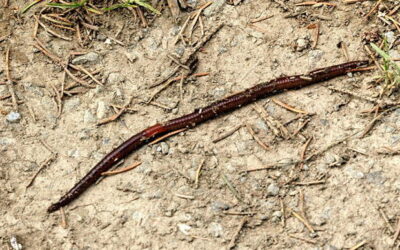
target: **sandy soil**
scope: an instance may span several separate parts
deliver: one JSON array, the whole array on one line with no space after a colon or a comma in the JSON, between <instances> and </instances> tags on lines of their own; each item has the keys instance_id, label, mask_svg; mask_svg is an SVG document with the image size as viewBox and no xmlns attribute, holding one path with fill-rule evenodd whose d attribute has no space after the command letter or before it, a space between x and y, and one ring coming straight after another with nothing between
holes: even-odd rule
<instances>
[{"instance_id":1,"label":"sandy soil","mask_svg":"<svg viewBox=\"0 0 400 250\"><path fill-rule=\"evenodd\" d=\"M12 109L10 99L0 100L0 243L4 249L11 249L10 240L15 240L26 249L225 249L235 237L237 249L346 249L365 243L359 249L391 249L400 211L399 204L400 180L400 156L377 154L382 147L394 148L399 145L400 109L386 114L364 138L353 137L321 154L303 166L289 164L275 169L246 173L242 170L266 166L277 161L289 163L291 159L298 159L307 140L313 138L306 152L307 156L366 127L373 118L372 114L362 114L361 110L372 109L373 103L328 89L330 85L369 96L379 93L380 87L371 80L378 72L358 73L300 90L287 92L276 97L280 101L315 114L297 135L287 139L277 137L251 105L151 146L144 147L125 160L124 167L141 160L142 165L132 171L105 178L65 209L67 226L63 228L60 213L47 214L46 209L70 188L110 150L138 131L155 123L182 115L222 97L278 76L295 74L346 61L339 43L345 43L351 60L369 58L363 47L366 39L376 32L382 36L391 31L398 37L397 29L383 23L374 13L369 22L363 17L376 3L371 1L348 5L336 0L337 8L317 7L294 7L299 0L284 2L299 16L286 18L291 13L275 1L245 1L237 6L225 4L213 11L213 5L203 18L206 33L221 22L227 25L198 53L199 65L196 72L211 72L208 76L195 78L184 83L180 92L179 83L175 83L157 96L156 102L166 105L167 109L140 103L154 92L148 87L158 80L164 71L176 67L166 55L190 51L181 43L173 45L177 32L186 18L187 12L176 23L166 9L147 29L129 21L129 12L121 11L108 15L97 36L83 50L77 43L54 38L40 28L38 35L52 52L64 58L72 51L96 52L98 58L84 66L92 70L101 69L100 77L104 84L76 95L64 97L62 114L58 117L51 85L61 88L63 70L33 47L34 14L41 8L35 8L21 17L15 12L27 2L11 1L9 8L0 8L0 37L11 34L1 42L0 82L6 81L5 50L11 47L10 67L17 96L23 103L19 105L20 120L12 123L6 119ZM268 99L257 102L270 116L284 124L297 116ZM261 140L270 146L269 150L262 149L244 127L220 142L212 143L213 139L243 123L250 124ZM132 96L131 112L123 114L117 121L96 127L98 121L115 114L110 105L124 105ZM304 213L316 232L312 232L290 212L302 213L300 198L304 194ZM32 185L26 188L31 178L53 153L48 148L58 155L40 172ZM308 24L320 22L320 35L316 47L312 48L316 29L307 29ZM291 122L286 127L291 135L304 122L306 118ZM198 167L204 161L198 187L193 183ZM119 38L124 46L109 40L125 24ZM0 97L10 94L6 85L0 85ZM237 199L228 186L225 179L234 187L241 199ZM268 18L249 26L249 21L264 16ZM299 185L317 180L325 182L315 185ZM381 216L383 212L388 218L392 230ZM248 219L240 231L236 233L243 219ZM399 54L396 44L391 52ZM293 235L310 241L294 239ZM282 216L281 203L286 208ZM196 29L195 36L199 36L200 30Z\"/></svg>"}]
</instances>

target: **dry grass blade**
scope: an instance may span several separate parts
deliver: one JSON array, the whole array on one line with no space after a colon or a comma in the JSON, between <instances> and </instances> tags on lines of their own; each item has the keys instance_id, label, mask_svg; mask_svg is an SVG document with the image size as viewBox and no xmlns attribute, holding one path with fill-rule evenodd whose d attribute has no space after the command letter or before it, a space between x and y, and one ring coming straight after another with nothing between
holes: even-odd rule
<instances>
[{"instance_id":1,"label":"dry grass blade","mask_svg":"<svg viewBox=\"0 0 400 250\"><path fill-rule=\"evenodd\" d=\"M101 173L101 175L106 176L114 175L117 174L121 173L126 172L135 168L142 164L142 162L137 162L129 166L124 168L120 168L112 171L108 171Z\"/></svg>"}]
</instances>

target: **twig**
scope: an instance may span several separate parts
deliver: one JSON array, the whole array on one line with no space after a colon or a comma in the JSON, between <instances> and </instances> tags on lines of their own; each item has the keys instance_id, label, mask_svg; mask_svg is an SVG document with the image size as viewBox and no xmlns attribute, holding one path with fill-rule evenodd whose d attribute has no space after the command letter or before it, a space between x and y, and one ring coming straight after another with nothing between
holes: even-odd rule
<instances>
[{"instance_id":1,"label":"twig","mask_svg":"<svg viewBox=\"0 0 400 250\"><path fill-rule=\"evenodd\" d=\"M165 139L174 135L182 132L188 129L186 128L182 128L184 129L180 129L169 133L164 135L149 143L149 145L153 145L159 142L164 140Z\"/></svg>"},{"instance_id":2,"label":"twig","mask_svg":"<svg viewBox=\"0 0 400 250\"><path fill-rule=\"evenodd\" d=\"M309 114L308 112L295 108L274 98L272 98L272 101L276 104L290 111L301 114L305 114L305 115Z\"/></svg>"},{"instance_id":3,"label":"twig","mask_svg":"<svg viewBox=\"0 0 400 250\"><path fill-rule=\"evenodd\" d=\"M321 184L325 184L326 182L326 180L317 180L317 181L301 182L294 182L292 183L293 185L304 186L317 185Z\"/></svg>"},{"instance_id":4,"label":"twig","mask_svg":"<svg viewBox=\"0 0 400 250\"><path fill-rule=\"evenodd\" d=\"M395 231L393 227L390 223L388 218L386 214L383 210L384 209L378 208L378 210L380 214L384 220L388 227L391 233L394 234L395 232Z\"/></svg>"},{"instance_id":5,"label":"twig","mask_svg":"<svg viewBox=\"0 0 400 250\"><path fill-rule=\"evenodd\" d=\"M238 226L236 231L231 239L231 240L227 248L229 250L234 248L236 244L236 242L242 229L247 222L248 222L248 218L246 217L244 217L241 221L239 225Z\"/></svg>"},{"instance_id":6,"label":"twig","mask_svg":"<svg viewBox=\"0 0 400 250\"><path fill-rule=\"evenodd\" d=\"M18 111L18 103L17 99L13 86L13 82L11 77L10 68L10 64L9 60L10 56L10 48L7 48L5 56L5 61L6 75L7 79L6 83L12 99L13 109L14 107L15 111Z\"/></svg>"},{"instance_id":7,"label":"twig","mask_svg":"<svg viewBox=\"0 0 400 250\"><path fill-rule=\"evenodd\" d=\"M356 250L366 244L368 242L365 240L361 242L354 246L349 249L350 250Z\"/></svg>"},{"instance_id":8,"label":"twig","mask_svg":"<svg viewBox=\"0 0 400 250\"><path fill-rule=\"evenodd\" d=\"M251 135L260 146L264 149L268 151L269 149L269 148L265 143L261 141L261 139L257 137L254 131L249 124L246 123L246 127L247 129Z\"/></svg>"},{"instance_id":9,"label":"twig","mask_svg":"<svg viewBox=\"0 0 400 250\"><path fill-rule=\"evenodd\" d=\"M66 217L65 213L64 208L61 207L60 209L61 217L61 225L65 230L68 226L67 221L66 222Z\"/></svg>"},{"instance_id":10,"label":"twig","mask_svg":"<svg viewBox=\"0 0 400 250\"><path fill-rule=\"evenodd\" d=\"M199 186L199 179L201 172L201 170L204 164L205 160L206 159L202 159L202 160L199 165L196 171L195 184L196 190Z\"/></svg>"},{"instance_id":11,"label":"twig","mask_svg":"<svg viewBox=\"0 0 400 250\"><path fill-rule=\"evenodd\" d=\"M34 182L34 181L41 171L45 168L54 160L57 155L58 154L53 154L46 160L45 161L45 162L41 164L40 168L38 170L33 176L29 182L26 186L26 189L30 187Z\"/></svg>"},{"instance_id":12,"label":"twig","mask_svg":"<svg viewBox=\"0 0 400 250\"><path fill-rule=\"evenodd\" d=\"M286 223L286 219L285 212L286 214L285 207L285 206L282 198L280 198L280 203L282 216L281 217L282 227L285 227Z\"/></svg>"},{"instance_id":13,"label":"twig","mask_svg":"<svg viewBox=\"0 0 400 250\"><path fill-rule=\"evenodd\" d=\"M293 211L292 212L292 213L298 220L302 222L311 233L315 233L315 231L311 225L300 215L297 213Z\"/></svg>"},{"instance_id":14,"label":"twig","mask_svg":"<svg viewBox=\"0 0 400 250\"><path fill-rule=\"evenodd\" d=\"M310 119L308 119L304 121L296 130L296 131L293 132L292 137L296 136L310 121Z\"/></svg>"},{"instance_id":15,"label":"twig","mask_svg":"<svg viewBox=\"0 0 400 250\"><path fill-rule=\"evenodd\" d=\"M266 165L268 166L263 167L248 169L241 171L241 173L246 172L251 172L265 170L279 168L291 165L294 165L302 161L297 161L290 159L290 161L286 162L277 162Z\"/></svg>"},{"instance_id":16,"label":"twig","mask_svg":"<svg viewBox=\"0 0 400 250\"><path fill-rule=\"evenodd\" d=\"M243 201L238 192L231 183L225 174L222 174L222 177L228 188L240 202L244 202Z\"/></svg>"},{"instance_id":17,"label":"twig","mask_svg":"<svg viewBox=\"0 0 400 250\"><path fill-rule=\"evenodd\" d=\"M256 214L256 212L239 212L227 211L222 212L226 215L231 215L246 216L252 216Z\"/></svg>"},{"instance_id":18,"label":"twig","mask_svg":"<svg viewBox=\"0 0 400 250\"><path fill-rule=\"evenodd\" d=\"M182 27L175 39L173 43L174 46L181 38L188 24L190 19L191 19L191 16L189 15Z\"/></svg>"},{"instance_id":19,"label":"twig","mask_svg":"<svg viewBox=\"0 0 400 250\"><path fill-rule=\"evenodd\" d=\"M196 198L193 196L186 195L175 193L175 196L180 197L178 198L193 200Z\"/></svg>"},{"instance_id":20,"label":"twig","mask_svg":"<svg viewBox=\"0 0 400 250\"><path fill-rule=\"evenodd\" d=\"M190 64L189 63L197 52L198 52L200 48L203 48L206 43L210 40L211 40L213 36L219 32L224 25L222 24L217 25L212 31L203 37L189 53L188 55L183 58L182 63L182 64L186 65ZM166 77L163 77L149 87L150 88L161 85L173 76L179 71L180 67L181 66L176 66L173 70L166 74Z\"/></svg>"},{"instance_id":21,"label":"twig","mask_svg":"<svg viewBox=\"0 0 400 250\"><path fill-rule=\"evenodd\" d=\"M218 137L211 142L216 143L230 136L237 131L244 125L241 124L239 125L238 125L232 129L222 135Z\"/></svg>"},{"instance_id":22,"label":"twig","mask_svg":"<svg viewBox=\"0 0 400 250\"><path fill-rule=\"evenodd\" d=\"M129 100L116 114L104 119L100 120L97 124L98 126L101 125L111 122L117 119L125 112L127 108L130 104L133 98L132 96Z\"/></svg>"},{"instance_id":23,"label":"twig","mask_svg":"<svg viewBox=\"0 0 400 250\"><path fill-rule=\"evenodd\" d=\"M133 163L133 164L129 166L124 168L120 168L112 171L107 171L100 174L103 176L108 176L117 174L121 173L126 172L135 168L142 164L142 162L137 162Z\"/></svg>"},{"instance_id":24,"label":"twig","mask_svg":"<svg viewBox=\"0 0 400 250\"><path fill-rule=\"evenodd\" d=\"M46 149L53 154L57 154L44 140L40 139L39 140Z\"/></svg>"},{"instance_id":25,"label":"twig","mask_svg":"<svg viewBox=\"0 0 400 250\"><path fill-rule=\"evenodd\" d=\"M268 114L265 109L261 106L259 104L255 103L253 106L253 109L265 120L267 124L271 129L274 134L279 137L281 137L287 139L289 138L289 133L287 129L278 121Z\"/></svg>"},{"instance_id":26,"label":"twig","mask_svg":"<svg viewBox=\"0 0 400 250\"><path fill-rule=\"evenodd\" d=\"M213 3L214 2L207 2L207 3L200 7L196 15L195 16L191 25L189 28L188 35L189 39L191 38L194 28L200 16L202 11Z\"/></svg>"},{"instance_id":27,"label":"twig","mask_svg":"<svg viewBox=\"0 0 400 250\"><path fill-rule=\"evenodd\" d=\"M373 127L377 121L381 119L383 116L392 111L398 108L397 106L393 107L392 107L384 111L373 119L365 128L363 132L362 133L359 138L363 138Z\"/></svg>"},{"instance_id":28,"label":"twig","mask_svg":"<svg viewBox=\"0 0 400 250\"><path fill-rule=\"evenodd\" d=\"M287 234L289 235L289 237L296 239L312 244L315 244L313 245L317 244L317 241L316 241L309 239L308 239L301 237L291 234Z\"/></svg>"},{"instance_id":29,"label":"twig","mask_svg":"<svg viewBox=\"0 0 400 250\"><path fill-rule=\"evenodd\" d=\"M324 147L318 151L309 156L303 161L301 162L307 162L313 158L326 152L326 151L339 144L342 143L350 138L356 134L356 133L350 135L333 142Z\"/></svg>"}]
</instances>

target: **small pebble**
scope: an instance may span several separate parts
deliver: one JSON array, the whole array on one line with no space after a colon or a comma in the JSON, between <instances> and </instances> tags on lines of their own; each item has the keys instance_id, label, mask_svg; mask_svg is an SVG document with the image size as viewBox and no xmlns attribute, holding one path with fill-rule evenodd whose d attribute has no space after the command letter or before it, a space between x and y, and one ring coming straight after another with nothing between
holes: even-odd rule
<instances>
[{"instance_id":1,"label":"small pebble","mask_svg":"<svg viewBox=\"0 0 400 250\"><path fill-rule=\"evenodd\" d=\"M6 117L7 121L11 123L18 123L20 121L21 117L20 113L16 112L10 112Z\"/></svg>"},{"instance_id":2,"label":"small pebble","mask_svg":"<svg viewBox=\"0 0 400 250\"><path fill-rule=\"evenodd\" d=\"M160 143L161 147L161 152L165 155L167 155L169 152L169 145L167 143L163 142Z\"/></svg>"},{"instance_id":3,"label":"small pebble","mask_svg":"<svg viewBox=\"0 0 400 250\"><path fill-rule=\"evenodd\" d=\"M17 250L21 250L23 249L21 244L19 243L18 242L15 236L12 236L10 240L10 244L12 248L12 249Z\"/></svg>"},{"instance_id":4,"label":"small pebble","mask_svg":"<svg viewBox=\"0 0 400 250\"><path fill-rule=\"evenodd\" d=\"M271 183L267 188L267 195L270 196L275 196L279 194L279 190L280 190L278 186L274 183Z\"/></svg>"},{"instance_id":5,"label":"small pebble","mask_svg":"<svg viewBox=\"0 0 400 250\"><path fill-rule=\"evenodd\" d=\"M96 121L96 119L92 113L88 110L86 110L84 114L83 120L85 124L87 124L92 123Z\"/></svg>"},{"instance_id":6,"label":"small pebble","mask_svg":"<svg viewBox=\"0 0 400 250\"><path fill-rule=\"evenodd\" d=\"M125 54L127 58L131 63L135 62L138 58L138 56L133 52L128 52Z\"/></svg>"},{"instance_id":7,"label":"small pebble","mask_svg":"<svg viewBox=\"0 0 400 250\"><path fill-rule=\"evenodd\" d=\"M219 201L214 201L213 203L212 201L211 207L213 210L218 211L228 210L231 207L227 204Z\"/></svg>"},{"instance_id":8,"label":"small pebble","mask_svg":"<svg viewBox=\"0 0 400 250\"><path fill-rule=\"evenodd\" d=\"M100 55L98 53L92 52L90 52L84 55L79 56L73 59L72 62L74 64L79 64L94 63L92 64L98 63L100 59Z\"/></svg>"},{"instance_id":9,"label":"small pebble","mask_svg":"<svg viewBox=\"0 0 400 250\"><path fill-rule=\"evenodd\" d=\"M390 44L393 43L396 38L396 37L393 31L389 31L389 32L384 33L385 38L386 38L388 43Z\"/></svg>"},{"instance_id":10,"label":"small pebble","mask_svg":"<svg viewBox=\"0 0 400 250\"><path fill-rule=\"evenodd\" d=\"M116 84L121 83L125 81L125 77L119 73L117 72L113 72L111 73L110 73L107 79L107 82L110 84Z\"/></svg>"},{"instance_id":11,"label":"small pebble","mask_svg":"<svg viewBox=\"0 0 400 250\"><path fill-rule=\"evenodd\" d=\"M108 108L105 103L105 102L102 101L98 101L96 116L97 116L97 119L102 119L106 117L106 113L108 109Z\"/></svg>"},{"instance_id":12,"label":"small pebble","mask_svg":"<svg viewBox=\"0 0 400 250\"><path fill-rule=\"evenodd\" d=\"M191 228L192 227L186 224L179 224L177 225L179 230L179 231L186 235L189 235L189 231Z\"/></svg>"},{"instance_id":13,"label":"small pebble","mask_svg":"<svg viewBox=\"0 0 400 250\"><path fill-rule=\"evenodd\" d=\"M308 39L302 38L300 38L296 40L296 51L299 52L300 52L308 48L310 44L310 41Z\"/></svg>"},{"instance_id":14,"label":"small pebble","mask_svg":"<svg viewBox=\"0 0 400 250\"><path fill-rule=\"evenodd\" d=\"M223 228L221 224L215 222L211 222L209 225L208 230L209 234L213 236L214 237L221 237L223 233Z\"/></svg>"}]
</instances>

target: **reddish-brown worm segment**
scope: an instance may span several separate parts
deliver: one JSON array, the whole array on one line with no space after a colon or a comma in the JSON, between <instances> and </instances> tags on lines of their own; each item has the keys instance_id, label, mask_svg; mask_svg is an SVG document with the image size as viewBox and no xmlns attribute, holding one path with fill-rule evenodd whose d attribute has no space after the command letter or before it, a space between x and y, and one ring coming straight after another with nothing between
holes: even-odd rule
<instances>
[{"instance_id":1,"label":"reddish-brown worm segment","mask_svg":"<svg viewBox=\"0 0 400 250\"><path fill-rule=\"evenodd\" d=\"M301 88L319 82L328 80L338 76L344 75L349 72L353 72L360 67L368 65L368 61L354 61L345 63L315 70L303 75L298 75L278 78L270 81L259 84L242 92L235 94L213 103L206 107L197 109L192 113L150 127L133 136L108 154L96 165L69 191L56 203L52 204L47 211L51 213L68 204L79 196L92 185L101 177L103 172L107 171L119 161L127 156L133 151L141 147L165 134L184 128L190 128L221 115L239 108L262 98L280 93L286 90Z\"/></svg>"}]
</instances>

